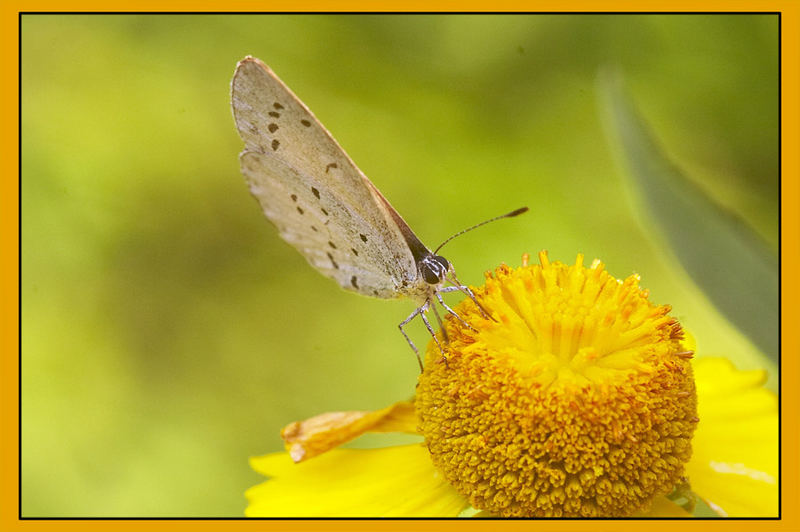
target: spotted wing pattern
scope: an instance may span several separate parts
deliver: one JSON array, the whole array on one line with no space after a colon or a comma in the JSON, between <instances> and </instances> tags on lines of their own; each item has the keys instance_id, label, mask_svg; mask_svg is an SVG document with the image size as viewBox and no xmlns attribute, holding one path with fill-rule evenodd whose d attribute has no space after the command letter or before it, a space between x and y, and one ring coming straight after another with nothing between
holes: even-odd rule
<instances>
[{"instance_id":1,"label":"spotted wing pattern","mask_svg":"<svg viewBox=\"0 0 800 532\"><path fill-rule=\"evenodd\" d=\"M410 229L310 111L266 65L256 58L248 57L238 63L232 83L232 106L235 123L246 147L240 156L241 169L252 193L260 204L266 217L277 226L280 236L299 251L321 273L336 280L343 287L369 296L391 298L414 293L419 287L416 264L408 243Z\"/></svg>"}]
</instances>

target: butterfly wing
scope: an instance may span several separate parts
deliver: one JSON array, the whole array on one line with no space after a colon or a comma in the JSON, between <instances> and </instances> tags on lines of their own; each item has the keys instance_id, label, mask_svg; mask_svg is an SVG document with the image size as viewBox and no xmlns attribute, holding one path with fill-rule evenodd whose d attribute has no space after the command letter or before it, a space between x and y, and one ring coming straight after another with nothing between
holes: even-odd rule
<instances>
[{"instance_id":1,"label":"butterfly wing","mask_svg":"<svg viewBox=\"0 0 800 532\"><path fill-rule=\"evenodd\" d=\"M310 111L266 65L256 58L248 57L238 63L232 83L232 104L234 120L246 147L240 156L241 169L252 193L259 202L266 217L276 225L282 238L296 248L321 273L336 280L342 287L375 297L391 298L406 294L410 287L418 283L416 263L407 238L419 242L405 223Z\"/></svg>"}]
</instances>

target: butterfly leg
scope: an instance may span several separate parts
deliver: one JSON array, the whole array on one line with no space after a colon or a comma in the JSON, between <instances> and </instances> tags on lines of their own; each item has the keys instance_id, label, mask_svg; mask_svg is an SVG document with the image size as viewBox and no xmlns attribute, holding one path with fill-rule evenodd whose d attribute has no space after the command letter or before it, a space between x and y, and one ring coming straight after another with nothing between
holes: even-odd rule
<instances>
[{"instance_id":1,"label":"butterfly leg","mask_svg":"<svg viewBox=\"0 0 800 532\"><path fill-rule=\"evenodd\" d=\"M430 300L425 301L427 302L419 309L422 309L420 313L421 318L426 327L433 338L442 355L442 359L445 363L447 365L448 360L444 350L438 339L425 314L430 304Z\"/></svg>"},{"instance_id":2,"label":"butterfly leg","mask_svg":"<svg viewBox=\"0 0 800 532\"><path fill-rule=\"evenodd\" d=\"M445 303L441 295L442 292L445 292L446 289L441 289L443 290L436 291L435 294L440 304L446 309L448 313L452 315L462 323L466 327L470 329L475 332L478 331L468 323L460 316L450 307ZM454 287L447 287L450 288L456 288ZM444 331L444 328L441 329ZM438 313L437 316L438 319Z\"/></svg>"},{"instance_id":3,"label":"butterfly leg","mask_svg":"<svg viewBox=\"0 0 800 532\"><path fill-rule=\"evenodd\" d=\"M462 285L456 276L454 270L452 270L452 264L450 273L451 277L446 280L450 281L455 287L446 287L449 288L454 288L464 293L469 296L471 300L475 303L482 315L487 319L497 322L486 310L477 300L474 294L468 286ZM444 291L445 289L439 290Z\"/></svg>"},{"instance_id":4,"label":"butterfly leg","mask_svg":"<svg viewBox=\"0 0 800 532\"><path fill-rule=\"evenodd\" d=\"M462 291L462 290L467 287L453 286L447 286L449 287L444 287L437 290L437 293L451 293L457 291Z\"/></svg>"},{"instance_id":5,"label":"butterfly leg","mask_svg":"<svg viewBox=\"0 0 800 532\"><path fill-rule=\"evenodd\" d=\"M415 354L417 358L421 373L424 369L418 349L403 328L406 325L415 317L423 311L424 305L417 308L402 322L397 326L411 347Z\"/></svg>"},{"instance_id":6,"label":"butterfly leg","mask_svg":"<svg viewBox=\"0 0 800 532\"><path fill-rule=\"evenodd\" d=\"M441 332L444 339L445 343L449 344L449 338L445 327L436 306L432 304L431 307L432 308ZM442 297L439 296L440 302Z\"/></svg>"}]
</instances>

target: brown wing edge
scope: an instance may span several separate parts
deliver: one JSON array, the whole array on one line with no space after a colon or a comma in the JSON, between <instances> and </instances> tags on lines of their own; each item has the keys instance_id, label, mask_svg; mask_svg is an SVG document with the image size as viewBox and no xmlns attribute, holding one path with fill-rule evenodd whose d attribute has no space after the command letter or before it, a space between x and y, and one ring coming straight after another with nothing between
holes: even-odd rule
<instances>
[{"instance_id":1,"label":"brown wing edge","mask_svg":"<svg viewBox=\"0 0 800 532\"><path fill-rule=\"evenodd\" d=\"M389 202L375 186L367 179L366 181L370 188L373 194L384 205L391 216L394 223L398 228L400 232L407 244L413 256L415 263L419 263L423 257L430 255L431 251L427 248L415 234L408 224L404 220L397 210L393 208Z\"/></svg>"}]
</instances>

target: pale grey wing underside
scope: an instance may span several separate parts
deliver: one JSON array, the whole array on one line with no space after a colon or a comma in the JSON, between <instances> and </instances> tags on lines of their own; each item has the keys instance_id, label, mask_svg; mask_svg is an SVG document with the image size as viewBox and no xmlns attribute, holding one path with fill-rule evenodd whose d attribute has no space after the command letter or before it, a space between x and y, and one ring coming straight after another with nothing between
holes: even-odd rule
<instances>
[{"instance_id":1,"label":"pale grey wing underside","mask_svg":"<svg viewBox=\"0 0 800 532\"><path fill-rule=\"evenodd\" d=\"M404 286L411 282L396 262L391 262L392 252L374 229L363 221L359 212L352 210L332 193L323 203L311 191L302 196L303 188L297 184L308 184L321 192L324 186L288 167L279 168L283 163L258 152L246 152L240 155L241 167L251 192L258 200L266 217L275 224L281 237L304 255L311 265L325 275L335 280L344 288L375 297L392 298L400 296ZM294 174L296 181L287 183L286 174Z\"/></svg>"},{"instance_id":2,"label":"pale grey wing underside","mask_svg":"<svg viewBox=\"0 0 800 532\"><path fill-rule=\"evenodd\" d=\"M342 287L375 297L390 298L402 295L417 278L416 264L410 250L399 229L367 179L303 103L259 60L248 57L239 63L232 84L232 107L237 128L246 145L240 157L241 168L252 193L260 203L267 218L277 226L281 237L300 251L315 268L338 282Z\"/></svg>"}]
</instances>

